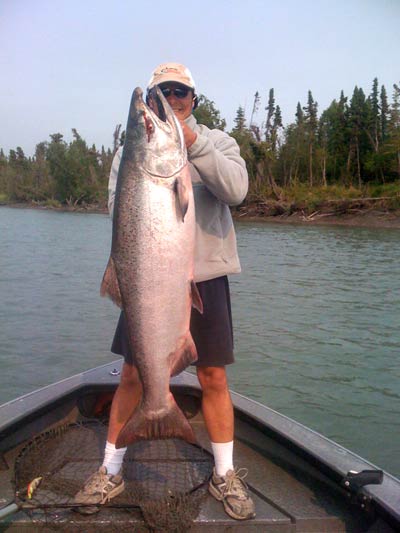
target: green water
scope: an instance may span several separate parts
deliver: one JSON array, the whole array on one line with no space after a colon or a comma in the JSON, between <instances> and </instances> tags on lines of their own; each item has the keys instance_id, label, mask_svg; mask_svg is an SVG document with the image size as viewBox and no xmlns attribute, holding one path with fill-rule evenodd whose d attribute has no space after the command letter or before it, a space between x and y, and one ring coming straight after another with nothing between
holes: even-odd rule
<instances>
[{"instance_id":1,"label":"green water","mask_svg":"<svg viewBox=\"0 0 400 533\"><path fill-rule=\"evenodd\" d=\"M231 284L235 330L236 364L228 368L231 387L315 429L395 475L400 476L400 380L400 262L399 231L358 228L292 226L237 223L238 241L243 270L241 275L231 277ZM107 216L1 208L0 213L0 363L0 403L41 386L114 359L109 349L119 311L110 302L99 297L99 286L110 248L111 224Z\"/></svg>"}]
</instances>

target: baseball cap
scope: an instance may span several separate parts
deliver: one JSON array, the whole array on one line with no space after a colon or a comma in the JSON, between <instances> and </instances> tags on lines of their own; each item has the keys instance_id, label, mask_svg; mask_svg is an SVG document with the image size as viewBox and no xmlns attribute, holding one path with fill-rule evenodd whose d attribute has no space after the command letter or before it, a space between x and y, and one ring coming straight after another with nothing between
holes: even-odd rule
<instances>
[{"instance_id":1,"label":"baseball cap","mask_svg":"<svg viewBox=\"0 0 400 533\"><path fill-rule=\"evenodd\" d=\"M148 85L147 89L150 89L156 85L166 82L176 82L186 86L191 89L195 90L195 83L191 74L188 68L181 64L177 63L170 62L161 64L154 70L150 79Z\"/></svg>"}]
</instances>

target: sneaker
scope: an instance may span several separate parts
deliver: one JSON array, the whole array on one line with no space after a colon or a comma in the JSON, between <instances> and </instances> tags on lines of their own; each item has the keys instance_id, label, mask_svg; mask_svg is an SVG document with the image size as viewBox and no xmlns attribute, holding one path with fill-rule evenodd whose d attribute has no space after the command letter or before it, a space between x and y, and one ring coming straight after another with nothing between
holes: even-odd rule
<instances>
[{"instance_id":1,"label":"sneaker","mask_svg":"<svg viewBox=\"0 0 400 533\"><path fill-rule=\"evenodd\" d=\"M79 508L79 511L84 513L91 514L99 510L94 506L103 504L120 494L124 490L125 486L121 473L114 475L108 474L105 466L101 466L98 471L88 478L82 490L79 491L75 496L74 503L84 505L92 506L93 507Z\"/></svg>"},{"instance_id":2,"label":"sneaker","mask_svg":"<svg viewBox=\"0 0 400 533\"><path fill-rule=\"evenodd\" d=\"M209 484L209 491L218 501L222 501L227 514L233 518L239 520L254 518L256 516L254 503L249 493L247 485L244 480L247 475L247 469L241 468L242 469L228 470L227 475L219 477L216 473L214 468Z\"/></svg>"}]
</instances>

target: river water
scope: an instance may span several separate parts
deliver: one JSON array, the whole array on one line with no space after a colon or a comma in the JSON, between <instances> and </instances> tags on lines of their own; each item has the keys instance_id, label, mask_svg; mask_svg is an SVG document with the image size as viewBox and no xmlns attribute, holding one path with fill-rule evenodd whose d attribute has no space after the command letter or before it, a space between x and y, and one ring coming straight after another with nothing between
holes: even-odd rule
<instances>
[{"instance_id":1,"label":"river water","mask_svg":"<svg viewBox=\"0 0 400 533\"><path fill-rule=\"evenodd\" d=\"M308 227L245 222L236 224L243 274L231 277L235 340L236 364L228 368L231 388L255 399L299 421L343 445L400 478L400 251L398 230L337 227ZM119 311L111 302L99 297L99 287L110 249L111 223L106 215L67 213L0 207L0 403L39 387L116 358L109 349Z\"/></svg>"}]
</instances>

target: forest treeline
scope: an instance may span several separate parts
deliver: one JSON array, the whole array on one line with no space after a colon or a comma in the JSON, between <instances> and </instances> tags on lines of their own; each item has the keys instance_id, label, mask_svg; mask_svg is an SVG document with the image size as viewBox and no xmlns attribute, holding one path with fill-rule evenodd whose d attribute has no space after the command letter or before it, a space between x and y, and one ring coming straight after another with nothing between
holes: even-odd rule
<instances>
[{"instance_id":1,"label":"forest treeline","mask_svg":"<svg viewBox=\"0 0 400 533\"><path fill-rule=\"evenodd\" d=\"M391 103L384 85L375 78L368 96L357 86L349 98L343 93L319 114L318 105L309 90L305 106L298 102L293 123L283 126L280 106L276 103L274 89L269 90L267 103L262 106L262 96L256 91L249 119L241 105L237 110L233 128L229 133L236 138L249 171L250 183L248 202L262 202L272 198L279 202L303 200L313 192L319 191L320 196L328 198L326 191L335 196L354 197L388 195L397 200L396 208L400 206L400 86L394 83ZM114 152L123 141L120 124L114 131L112 148L98 150L95 145L89 146L76 130L72 129L73 139L68 144L60 133L50 134L49 140L38 143L33 157L27 157L20 146L6 154L0 148L0 200L4 202L30 202L48 205L88 206L93 205L102 207L106 206L108 177ZM212 128L226 129L226 124L214 102L201 94L195 114L198 121ZM255 121L261 115L261 122Z\"/></svg>"}]
</instances>

